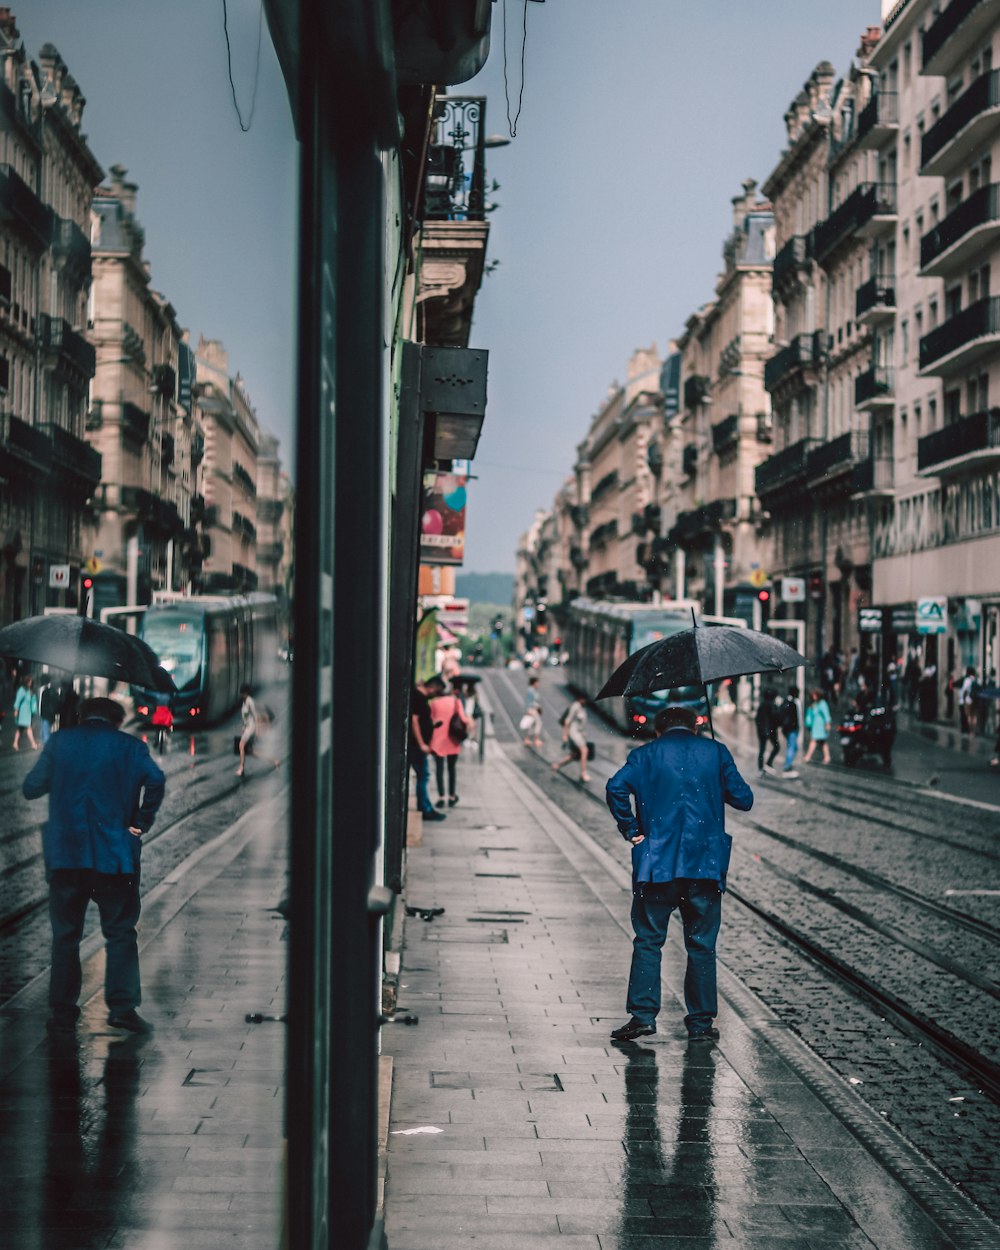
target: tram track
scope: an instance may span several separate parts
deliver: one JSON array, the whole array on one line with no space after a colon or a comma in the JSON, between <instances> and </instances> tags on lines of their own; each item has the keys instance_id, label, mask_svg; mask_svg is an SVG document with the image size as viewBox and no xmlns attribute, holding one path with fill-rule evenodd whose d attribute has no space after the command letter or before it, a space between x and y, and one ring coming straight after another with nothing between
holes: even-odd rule
<instances>
[{"instance_id":1,"label":"tram track","mask_svg":"<svg viewBox=\"0 0 1000 1250\"><path fill-rule=\"evenodd\" d=\"M727 893L731 899L856 996L930 1050L937 1058L974 1082L992 1100L1000 1104L1000 1065L939 1023L936 1018L859 967L854 966L811 933L739 889L728 884ZM998 984L903 933L862 908L762 857L757 857L764 868L809 896L820 899L869 932L913 954L993 999L1000 996ZM985 940L996 942L1000 936L994 927L940 904L861 867L842 863L835 857L756 821L745 821L750 827L858 880L925 910L936 919L964 928ZM560 774L562 781L607 813L602 796ZM959 851L976 853L975 849L952 839L938 838ZM516 736L516 724L503 697L497 699ZM881 823L910 832L907 826L881 819ZM857 817L858 812L832 805L821 804Z\"/></svg>"}]
</instances>

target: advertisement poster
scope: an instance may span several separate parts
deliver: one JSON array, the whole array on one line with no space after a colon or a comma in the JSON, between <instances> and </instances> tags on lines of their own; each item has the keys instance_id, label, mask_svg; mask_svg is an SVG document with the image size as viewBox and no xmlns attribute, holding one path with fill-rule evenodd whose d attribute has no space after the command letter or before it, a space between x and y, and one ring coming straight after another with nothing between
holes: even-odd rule
<instances>
[{"instance_id":1,"label":"advertisement poster","mask_svg":"<svg viewBox=\"0 0 1000 1250\"><path fill-rule=\"evenodd\" d=\"M434 608L425 613L417 625L415 643L415 656L414 675L417 682L423 681L436 673L436 654L438 643L437 613Z\"/></svg>"},{"instance_id":2,"label":"advertisement poster","mask_svg":"<svg viewBox=\"0 0 1000 1250\"><path fill-rule=\"evenodd\" d=\"M424 475L420 547L420 562L429 565L461 565L464 559L465 518L467 477L456 473L430 472Z\"/></svg>"}]
</instances>

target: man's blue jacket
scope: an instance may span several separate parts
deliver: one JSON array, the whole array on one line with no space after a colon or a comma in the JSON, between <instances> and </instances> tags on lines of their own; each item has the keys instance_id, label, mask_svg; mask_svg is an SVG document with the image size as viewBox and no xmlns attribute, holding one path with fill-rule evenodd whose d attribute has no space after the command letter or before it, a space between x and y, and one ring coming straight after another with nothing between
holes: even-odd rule
<instances>
[{"instance_id":1,"label":"man's blue jacket","mask_svg":"<svg viewBox=\"0 0 1000 1250\"><path fill-rule=\"evenodd\" d=\"M53 734L31 772L23 779L23 795L30 800L49 794L49 818L43 827L43 849L47 873L57 869L89 869L108 874L131 874L139 870L141 838L129 832L129 825L148 831L164 796L165 778L142 741L116 729L109 721L95 718Z\"/></svg>"},{"instance_id":2,"label":"man's blue jacket","mask_svg":"<svg viewBox=\"0 0 1000 1250\"><path fill-rule=\"evenodd\" d=\"M606 783L607 803L623 836L629 840L641 833L645 840L632 849L633 882L668 882L679 878L714 879L724 888L733 839L725 832L724 803L744 812L752 809L753 793L738 771L730 751L722 744L677 727L632 752L621 769Z\"/></svg>"}]
</instances>

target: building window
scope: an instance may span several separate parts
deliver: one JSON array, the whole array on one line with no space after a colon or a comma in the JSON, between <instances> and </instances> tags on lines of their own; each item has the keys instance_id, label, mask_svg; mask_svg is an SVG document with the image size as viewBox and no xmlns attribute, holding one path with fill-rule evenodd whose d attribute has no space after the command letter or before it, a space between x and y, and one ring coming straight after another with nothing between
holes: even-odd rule
<instances>
[{"instance_id":1,"label":"building window","mask_svg":"<svg viewBox=\"0 0 1000 1250\"><path fill-rule=\"evenodd\" d=\"M945 423L950 425L958 421L961 417L961 389L956 387L945 392L944 399L944 411Z\"/></svg>"},{"instance_id":2,"label":"building window","mask_svg":"<svg viewBox=\"0 0 1000 1250\"><path fill-rule=\"evenodd\" d=\"M900 326L901 338L901 364L905 365L909 358L909 324L907 320L903 319Z\"/></svg>"},{"instance_id":3,"label":"building window","mask_svg":"<svg viewBox=\"0 0 1000 1250\"><path fill-rule=\"evenodd\" d=\"M911 76L912 50L912 45L910 41L907 41L902 50L902 81L904 86L909 84Z\"/></svg>"},{"instance_id":4,"label":"building window","mask_svg":"<svg viewBox=\"0 0 1000 1250\"><path fill-rule=\"evenodd\" d=\"M936 328L938 324L938 305L936 300L930 300L928 306L928 327L930 331Z\"/></svg>"},{"instance_id":5,"label":"building window","mask_svg":"<svg viewBox=\"0 0 1000 1250\"><path fill-rule=\"evenodd\" d=\"M961 285L955 285L947 290L945 294L945 302L946 318L950 319L958 314L961 310L962 305L961 294ZM936 315L936 304L931 303L932 316ZM971 294L971 283L970 285L970 296Z\"/></svg>"}]
</instances>

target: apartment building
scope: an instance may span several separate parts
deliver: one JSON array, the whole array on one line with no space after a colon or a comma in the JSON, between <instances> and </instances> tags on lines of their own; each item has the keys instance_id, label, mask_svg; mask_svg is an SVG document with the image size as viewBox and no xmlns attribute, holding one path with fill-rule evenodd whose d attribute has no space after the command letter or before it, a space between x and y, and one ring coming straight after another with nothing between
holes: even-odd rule
<instances>
[{"instance_id":1,"label":"apartment building","mask_svg":"<svg viewBox=\"0 0 1000 1250\"><path fill-rule=\"evenodd\" d=\"M270 434L262 432L257 457L257 493L256 500L258 589L283 597L284 589L281 568L285 553L282 526L285 504L285 488L279 452L279 441Z\"/></svg>"},{"instance_id":2,"label":"apartment building","mask_svg":"<svg viewBox=\"0 0 1000 1250\"><path fill-rule=\"evenodd\" d=\"M764 385L764 363L772 350L771 270L774 257L774 220L770 204L757 198L755 180L746 179L740 194L733 198L733 228L723 247L724 268L716 283L716 298L691 316L676 344L682 364L678 415L670 424L669 481L677 486L661 504L666 549L673 554L673 596L699 598L707 612L748 615L756 592L747 579L767 562L754 486L754 470L771 449L771 407Z\"/></svg>"},{"instance_id":3,"label":"apartment building","mask_svg":"<svg viewBox=\"0 0 1000 1250\"><path fill-rule=\"evenodd\" d=\"M897 99L898 119L885 132L881 151L899 163L899 202L894 297L886 314L895 325L895 410L885 446L894 463L894 494L880 505L874 531L874 599L883 610L886 647L919 646L926 664L936 663L941 681L970 663L995 683L1000 639L1000 329L1000 297L994 294L1000 265L1000 89L1000 9L991 3L959 0L943 6L930 0L908 0L886 8L883 33L870 58L881 100ZM941 634L917 633L917 619L937 604Z\"/></svg>"},{"instance_id":4,"label":"apartment building","mask_svg":"<svg viewBox=\"0 0 1000 1250\"><path fill-rule=\"evenodd\" d=\"M41 612L47 606L73 606L77 600L90 500L101 478L101 458L84 441L88 387L94 372L94 348L86 338L87 304L91 281L90 204L102 172L81 131L84 103L82 93L54 45L46 44L30 64L10 8L0 8L0 414L0 623Z\"/></svg>"}]
</instances>

